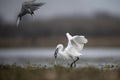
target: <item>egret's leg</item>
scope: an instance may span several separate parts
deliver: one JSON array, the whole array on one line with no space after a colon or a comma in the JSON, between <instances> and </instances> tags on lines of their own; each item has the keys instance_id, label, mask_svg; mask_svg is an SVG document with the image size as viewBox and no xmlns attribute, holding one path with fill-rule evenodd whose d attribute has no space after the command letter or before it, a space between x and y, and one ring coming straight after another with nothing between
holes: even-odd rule
<instances>
[{"instance_id":1,"label":"egret's leg","mask_svg":"<svg viewBox=\"0 0 120 80\"><path fill-rule=\"evenodd\" d=\"M79 58L78 56L75 62L75 66L76 68L76 63L79 59Z\"/></svg>"},{"instance_id":2,"label":"egret's leg","mask_svg":"<svg viewBox=\"0 0 120 80\"><path fill-rule=\"evenodd\" d=\"M70 66L72 69L73 65L74 63L75 65L74 61L76 61L72 58L73 61Z\"/></svg>"},{"instance_id":3,"label":"egret's leg","mask_svg":"<svg viewBox=\"0 0 120 80\"><path fill-rule=\"evenodd\" d=\"M76 67L76 63L74 63L74 67Z\"/></svg>"},{"instance_id":4,"label":"egret's leg","mask_svg":"<svg viewBox=\"0 0 120 80\"><path fill-rule=\"evenodd\" d=\"M57 65L56 59L55 58L54 65Z\"/></svg>"},{"instance_id":5,"label":"egret's leg","mask_svg":"<svg viewBox=\"0 0 120 80\"><path fill-rule=\"evenodd\" d=\"M76 60L73 61L70 66L72 69L74 63L74 67L76 67L76 63L74 62L77 62L79 59L79 57L77 57Z\"/></svg>"},{"instance_id":6,"label":"egret's leg","mask_svg":"<svg viewBox=\"0 0 120 80\"><path fill-rule=\"evenodd\" d=\"M73 61L70 66L72 69L74 62L74 61Z\"/></svg>"},{"instance_id":7,"label":"egret's leg","mask_svg":"<svg viewBox=\"0 0 120 80\"><path fill-rule=\"evenodd\" d=\"M76 61L72 58L73 61L74 63L74 67L76 67L76 63L74 61Z\"/></svg>"}]
</instances>

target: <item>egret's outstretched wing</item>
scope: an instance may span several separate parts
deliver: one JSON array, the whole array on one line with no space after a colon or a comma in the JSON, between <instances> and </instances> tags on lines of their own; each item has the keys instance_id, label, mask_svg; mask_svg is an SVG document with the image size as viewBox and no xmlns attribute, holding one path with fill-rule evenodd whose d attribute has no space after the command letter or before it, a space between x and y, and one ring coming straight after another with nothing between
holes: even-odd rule
<instances>
[{"instance_id":1,"label":"egret's outstretched wing","mask_svg":"<svg viewBox=\"0 0 120 80\"><path fill-rule=\"evenodd\" d=\"M68 33L66 33L66 36L68 40L67 48L69 46L71 46L71 42L70 42L72 38L72 36Z\"/></svg>"},{"instance_id":2,"label":"egret's outstretched wing","mask_svg":"<svg viewBox=\"0 0 120 80\"><path fill-rule=\"evenodd\" d=\"M71 42L72 48L76 49L78 52L82 50L84 46L85 43L87 43L87 39L83 36L73 36L73 39L72 37Z\"/></svg>"},{"instance_id":3,"label":"egret's outstretched wing","mask_svg":"<svg viewBox=\"0 0 120 80\"><path fill-rule=\"evenodd\" d=\"M72 36L68 33L66 33L67 38L68 40L72 39Z\"/></svg>"}]
</instances>

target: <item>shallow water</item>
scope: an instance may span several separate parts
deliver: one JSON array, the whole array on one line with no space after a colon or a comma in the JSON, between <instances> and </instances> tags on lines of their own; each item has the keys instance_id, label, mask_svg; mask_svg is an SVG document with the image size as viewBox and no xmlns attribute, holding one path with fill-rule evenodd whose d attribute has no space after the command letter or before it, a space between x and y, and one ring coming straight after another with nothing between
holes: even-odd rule
<instances>
[{"instance_id":1,"label":"shallow water","mask_svg":"<svg viewBox=\"0 0 120 80\"><path fill-rule=\"evenodd\" d=\"M19 65L21 65L25 64L29 62L33 64L37 64L44 65L52 66L54 62L54 55L53 57L54 52L54 48L5 48L3 49L4 48L0 49L0 64L11 64L15 63ZM108 63L111 64L120 64L119 61L120 63L120 48L103 48L100 47L96 48L84 48L84 50L80 53L84 53L83 54L80 58L81 59L77 62L77 66L89 66L87 65L94 66ZM61 58L59 59L58 60L58 64L68 66L71 61L67 60L68 61L62 60Z\"/></svg>"},{"instance_id":2,"label":"shallow water","mask_svg":"<svg viewBox=\"0 0 120 80\"><path fill-rule=\"evenodd\" d=\"M53 48L3 48L1 49L0 50L0 57L52 57L54 53L55 49ZM99 47L97 48L84 48L82 52L80 53L84 54L81 56L86 57L93 57L91 58L96 57L111 57L109 56L113 57L117 57L120 56L120 48L105 48Z\"/></svg>"}]
</instances>

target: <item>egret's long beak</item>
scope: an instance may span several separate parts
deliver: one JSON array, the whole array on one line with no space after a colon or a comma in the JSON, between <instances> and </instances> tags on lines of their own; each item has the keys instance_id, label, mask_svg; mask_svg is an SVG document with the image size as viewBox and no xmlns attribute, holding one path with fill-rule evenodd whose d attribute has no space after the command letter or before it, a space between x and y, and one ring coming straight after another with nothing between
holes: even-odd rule
<instances>
[{"instance_id":1,"label":"egret's long beak","mask_svg":"<svg viewBox=\"0 0 120 80\"><path fill-rule=\"evenodd\" d=\"M57 59L58 48L57 47L54 54L55 60L54 64L57 65L56 59Z\"/></svg>"}]
</instances>

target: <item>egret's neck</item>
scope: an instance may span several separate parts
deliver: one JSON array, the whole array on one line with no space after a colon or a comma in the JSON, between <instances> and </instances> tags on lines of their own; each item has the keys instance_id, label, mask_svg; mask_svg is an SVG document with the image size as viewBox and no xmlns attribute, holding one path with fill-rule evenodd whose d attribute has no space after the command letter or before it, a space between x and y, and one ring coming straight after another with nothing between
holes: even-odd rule
<instances>
[{"instance_id":1,"label":"egret's neck","mask_svg":"<svg viewBox=\"0 0 120 80\"><path fill-rule=\"evenodd\" d=\"M62 44L59 48L58 52L60 53L58 54L63 54L64 50L64 48Z\"/></svg>"},{"instance_id":2,"label":"egret's neck","mask_svg":"<svg viewBox=\"0 0 120 80\"><path fill-rule=\"evenodd\" d=\"M63 44L59 49L59 51L58 51L61 57L63 57L68 58L68 54L67 56L66 51L63 46Z\"/></svg>"}]
</instances>

